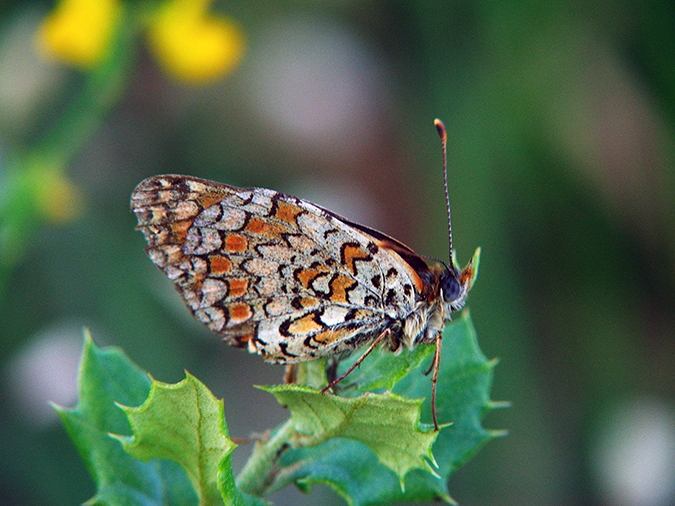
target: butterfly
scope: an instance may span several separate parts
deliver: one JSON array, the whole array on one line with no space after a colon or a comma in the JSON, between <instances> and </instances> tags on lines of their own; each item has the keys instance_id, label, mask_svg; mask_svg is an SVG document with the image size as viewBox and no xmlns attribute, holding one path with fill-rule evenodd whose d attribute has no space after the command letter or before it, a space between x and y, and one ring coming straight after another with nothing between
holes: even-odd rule
<instances>
[{"instance_id":1,"label":"butterfly","mask_svg":"<svg viewBox=\"0 0 675 506\"><path fill-rule=\"evenodd\" d=\"M333 380L322 392L328 391L344 378L381 342L394 353L423 344L435 344L432 383L432 413L434 425L438 431L435 403L442 337L445 322L464 306L469 291L477 275L480 247L464 270L457 267L453 249L447 181L446 132L441 120L434 121L442 143L450 254L450 265L441 262L430 265L405 244L383 233L348 220L309 201L264 188L241 188L184 175L158 175L142 181L132 193L131 207L148 244L146 251L153 263L167 275L196 319L224 338L227 343L260 354L266 362L294 364L322 357L339 357L366 346L366 350L345 374Z\"/></svg>"}]
</instances>

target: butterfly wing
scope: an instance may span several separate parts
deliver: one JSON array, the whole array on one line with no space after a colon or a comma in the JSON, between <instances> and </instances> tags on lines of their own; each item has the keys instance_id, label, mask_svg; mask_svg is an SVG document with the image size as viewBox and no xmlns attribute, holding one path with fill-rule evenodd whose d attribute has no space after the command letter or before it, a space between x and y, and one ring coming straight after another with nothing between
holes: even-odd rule
<instances>
[{"instance_id":1,"label":"butterfly wing","mask_svg":"<svg viewBox=\"0 0 675 506\"><path fill-rule=\"evenodd\" d=\"M146 250L151 259L173 282L195 317L232 344L261 354L266 360L283 363L292 363L351 350L375 338L386 328L412 311L423 292L426 263L405 246L383 234L348 221L307 201L265 189L243 189L187 176L165 175L145 179L134 191L131 204L148 243Z\"/></svg>"}]
</instances>

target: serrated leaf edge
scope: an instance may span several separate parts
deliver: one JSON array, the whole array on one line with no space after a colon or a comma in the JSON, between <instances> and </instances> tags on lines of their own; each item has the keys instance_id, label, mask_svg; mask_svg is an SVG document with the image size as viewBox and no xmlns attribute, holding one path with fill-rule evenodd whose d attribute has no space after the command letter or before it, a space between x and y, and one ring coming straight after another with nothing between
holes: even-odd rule
<instances>
[{"instance_id":1,"label":"serrated leaf edge","mask_svg":"<svg viewBox=\"0 0 675 506\"><path fill-rule=\"evenodd\" d=\"M297 447L309 447L317 445L336 437L343 437L363 444L367 447L369 446L360 440L341 434L352 418L351 414L355 412L372 398L390 399L395 401L414 404L416 409L416 417L412 428L422 433L433 432L433 426L421 423L421 409L424 399L412 399L404 397L393 392L388 391L381 394L367 392L357 397L348 398L333 396L348 405L349 410L344 419L339 425L330 431L326 430L322 437L316 438L299 436L295 438L293 442ZM409 472L415 469L421 469L440 479L439 475L432 466L439 467L433 455L432 449L438 435L442 429L453 424L448 423L440 426L436 436L427 448L427 453L420 466L411 468L401 474L381 460L377 454L378 462L396 475L399 480L402 491L405 491L405 479ZM280 402L274 392L295 392L324 395L318 390L306 386L294 384L266 386L255 385L255 387L273 395ZM293 420L293 412L291 418Z\"/></svg>"},{"instance_id":2,"label":"serrated leaf edge","mask_svg":"<svg viewBox=\"0 0 675 506\"><path fill-rule=\"evenodd\" d=\"M219 459L215 473L217 477L221 472L220 467L224 460L228 458L238 445L231 440L225 423L223 409L223 400L216 398L210 390L194 376L185 370L186 377L178 383L166 383L156 380L150 375L151 385L150 391L145 401L139 406L126 406L120 403L114 402L127 416L133 434L129 436L108 433L109 436L120 441L124 449L128 453L128 448L136 443L137 432L135 424L129 416L135 414L140 414L149 408L155 396L160 389L171 390L178 390L187 384L191 386L197 395L197 390L201 384L206 391L216 402L219 406L220 416L218 426L219 433L229 442L229 447ZM169 459L179 464L185 471L195 491L200 499L200 505L202 501L202 491L206 489L203 482L203 474L199 466L198 477L194 475L190 469L186 469L179 460ZM222 494L220 480L217 480L218 492ZM221 496L224 503L228 504L226 498Z\"/></svg>"}]
</instances>

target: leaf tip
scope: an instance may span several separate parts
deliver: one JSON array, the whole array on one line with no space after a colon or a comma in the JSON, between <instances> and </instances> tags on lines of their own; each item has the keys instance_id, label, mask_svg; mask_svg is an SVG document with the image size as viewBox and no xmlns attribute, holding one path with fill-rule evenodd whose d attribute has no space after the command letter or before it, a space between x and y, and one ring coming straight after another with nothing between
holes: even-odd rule
<instances>
[{"instance_id":1,"label":"leaf tip","mask_svg":"<svg viewBox=\"0 0 675 506\"><path fill-rule=\"evenodd\" d=\"M125 449L129 446L133 444L135 440L134 436L127 436L108 432L107 435L110 438L119 441Z\"/></svg>"},{"instance_id":2,"label":"leaf tip","mask_svg":"<svg viewBox=\"0 0 675 506\"><path fill-rule=\"evenodd\" d=\"M487 364L490 368L494 368L499 364L500 360L498 357L495 357L487 362Z\"/></svg>"},{"instance_id":3,"label":"leaf tip","mask_svg":"<svg viewBox=\"0 0 675 506\"><path fill-rule=\"evenodd\" d=\"M93 344L93 340L90 329L86 326L82 328L83 333L83 337L85 345Z\"/></svg>"},{"instance_id":4,"label":"leaf tip","mask_svg":"<svg viewBox=\"0 0 675 506\"><path fill-rule=\"evenodd\" d=\"M427 463L431 463L432 466L438 470L439 466L430 448L428 456L427 456L429 460ZM432 468L428 468L429 472L440 478L436 473L434 469Z\"/></svg>"},{"instance_id":5,"label":"leaf tip","mask_svg":"<svg viewBox=\"0 0 675 506\"><path fill-rule=\"evenodd\" d=\"M80 359L80 371L81 371L86 360L86 358L99 349L95 342L88 327L82 327L83 337L83 344L82 353Z\"/></svg>"},{"instance_id":6,"label":"leaf tip","mask_svg":"<svg viewBox=\"0 0 675 506\"><path fill-rule=\"evenodd\" d=\"M70 409L60 405L53 401L48 401L48 403L52 409L54 409L57 413L69 411L69 410Z\"/></svg>"},{"instance_id":7,"label":"leaf tip","mask_svg":"<svg viewBox=\"0 0 675 506\"><path fill-rule=\"evenodd\" d=\"M488 430L487 432L489 437L492 439L500 438L508 436L509 432L509 431L505 429L500 429L502 430Z\"/></svg>"},{"instance_id":8,"label":"leaf tip","mask_svg":"<svg viewBox=\"0 0 675 506\"><path fill-rule=\"evenodd\" d=\"M453 506L459 506L459 503L452 498L449 494L444 494L441 496L439 496L442 500L449 504Z\"/></svg>"},{"instance_id":9,"label":"leaf tip","mask_svg":"<svg viewBox=\"0 0 675 506\"><path fill-rule=\"evenodd\" d=\"M430 474L436 478L440 480L442 478L434 468L433 468L431 464L434 466L438 469L439 467L435 460L434 460L430 463L429 461L425 462L425 470Z\"/></svg>"},{"instance_id":10,"label":"leaf tip","mask_svg":"<svg viewBox=\"0 0 675 506\"><path fill-rule=\"evenodd\" d=\"M505 409L510 408L512 407L512 403L508 401L489 401L487 404L487 408L491 410L500 409Z\"/></svg>"}]
</instances>

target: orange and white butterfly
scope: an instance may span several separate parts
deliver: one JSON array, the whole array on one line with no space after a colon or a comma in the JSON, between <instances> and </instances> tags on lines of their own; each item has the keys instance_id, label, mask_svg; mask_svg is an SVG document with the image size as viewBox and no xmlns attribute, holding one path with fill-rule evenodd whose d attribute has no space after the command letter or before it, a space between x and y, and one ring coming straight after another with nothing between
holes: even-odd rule
<instances>
[{"instance_id":1,"label":"orange and white butterfly","mask_svg":"<svg viewBox=\"0 0 675 506\"><path fill-rule=\"evenodd\" d=\"M345 374L331 382L324 390L331 388L353 370L377 344L384 341L393 352L421 344L435 343L432 384L432 416L437 430L435 402L442 332L453 312L461 309L477 274L479 248L467 267L461 270L455 264L449 227L451 265L431 265L404 244L380 232L350 221L305 200L262 188L242 188L182 175L160 175L143 180L132 193L131 206L148 243L146 251L151 259L170 279L195 317L230 344L259 354L268 362L292 364L322 357L338 357L369 344L368 349ZM435 120L443 146L445 185L447 200L446 135L442 122Z\"/></svg>"}]
</instances>

